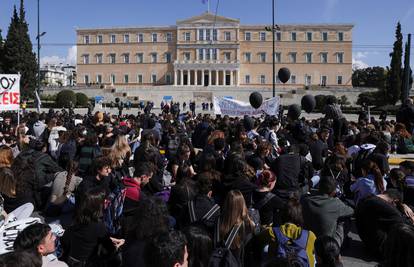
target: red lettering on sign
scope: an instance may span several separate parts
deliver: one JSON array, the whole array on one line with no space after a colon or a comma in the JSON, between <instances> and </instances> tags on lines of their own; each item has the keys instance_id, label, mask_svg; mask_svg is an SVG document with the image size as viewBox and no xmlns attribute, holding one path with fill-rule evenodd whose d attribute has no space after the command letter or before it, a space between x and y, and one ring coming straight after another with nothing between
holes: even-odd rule
<instances>
[{"instance_id":1,"label":"red lettering on sign","mask_svg":"<svg viewBox=\"0 0 414 267\"><path fill-rule=\"evenodd\" d=\"M5 105L9 104L9 94L8 93L4 93L2 99L2 103Z\"/></svg>"},{"instance_id":2,"label":"red lettering on sign","mask_svg":"<svg viewBox=\"0 0 414 267\"><path fill-rule=\"evenodd\" d=\"M0 104L5 105L19 105L20 101L20 93L16 92L8 92L10 93L5 93L0 96Z\"/></svg>"}]
</instances>

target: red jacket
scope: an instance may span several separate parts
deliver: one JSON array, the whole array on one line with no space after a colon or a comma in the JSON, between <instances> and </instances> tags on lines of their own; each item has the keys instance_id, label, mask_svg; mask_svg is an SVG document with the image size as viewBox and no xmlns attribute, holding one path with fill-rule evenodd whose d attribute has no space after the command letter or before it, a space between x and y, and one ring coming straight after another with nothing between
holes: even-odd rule
<instances>
[{"instance_id":1,"label":"red jacket","mask_svg":"<svg viewBox=\"0 0 414 267\"><path fill-rule=\"evenodd\" d=\"M124 178L123 181L124 186L125 184L126 189L126 193L125 197L129 199L134 201L138 201L140 200L141 190L140 183L139 183L133 178Z\"/></svg>"}]
</instances>

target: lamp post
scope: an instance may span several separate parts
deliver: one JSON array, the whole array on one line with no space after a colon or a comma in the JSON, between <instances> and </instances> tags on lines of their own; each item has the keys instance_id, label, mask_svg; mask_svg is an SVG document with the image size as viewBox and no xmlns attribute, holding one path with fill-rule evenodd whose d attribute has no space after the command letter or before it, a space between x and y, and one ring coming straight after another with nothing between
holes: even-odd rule
<instances>
[{"instance_id":1,"label":"lamp post","mask_svg":"<svg viewBox=\"0 0 414 267\"><path fill-rule=\"evenodd\" d=\"M275 72L275 32L276 30L280 30L279 26L275 24L275 14L274 12L275 0L272 0L272 26L270 27L265 27L266 32L267 31L271 31L272 33L272 53L273 51L272 58L272 66L273 64L272 71L273 76L272 81L272 96L275 97L275 85L276 81Z\"/></svg>"},{"instance_id":2,"label":"lamp post","mask_svg":"<svg viewBox=\"0 0 414 267\"><path fill-rule=\"evenodd\" d=\"M45 32L40 33L40 0L37 0L37 13L38 25L37 38L36 36L37 42L37 50L38 76L37 95L39 95L40 91L40 37L44 36L47 33ZM38 102L37 107L39 112L40 112L40 107L39 103ZM36 100L37 102L39 101L37 96L36 95Z\"/></svg>"}]
</instances>

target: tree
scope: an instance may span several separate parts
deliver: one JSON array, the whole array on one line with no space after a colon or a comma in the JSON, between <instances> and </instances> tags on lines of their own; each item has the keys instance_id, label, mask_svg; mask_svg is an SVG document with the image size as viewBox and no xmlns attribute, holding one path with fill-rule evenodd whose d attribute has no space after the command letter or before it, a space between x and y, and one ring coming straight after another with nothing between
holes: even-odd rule
<instances>
[{"instance_id":1,"label":"tree","mask_svg":"<svg viewBox=\"0 0 414 267\"><path fill-rule=\"evenodd\" d=\"M2 36L2 31L0 28L0 73L3 73L4 72L3 67L4 61L3 56L4 58L4 44Z\"/></svg>"},{"instance_id":2,"label":"tree","mask_svg":"<svg viewBox=\"0 0 414 267\"><path fill-rule=\"evenodd\" d=\"M77 104L77 98L75 94L72 90L63 90L59 92L56 97L56 106L59 108L68 108Z\"/></svg>"},{"instance_id":3,"label":"tree","mask_svg":"<svg viewBox=\"0 0 414 267\"><path fill-rule=\"evenodd\" d=\"M33 97L35 88L37 87L37 64L36 57L32 50L33 49L28 32L28 25L25 19L25 14L23 0L21 0L19 15L17 13L16 7L14 6L13 14L9 28L6 41L4 47L4 64L5 72L12 74L21 73L21 88L22 98Z\"/></svg>"},{"instance_id":4,"label":"tree","mask_svg":"<svg viewBox=\"0 0 414 267\"><path fill-rule=\"evenodd\" d=\"M405 100L409 95L409 90L411 89L413 81L412 75L413 73L411 67L409 66L410 52L410 48L408 40L405 46L404 66L402 77L401 97L401 101L403 104ZM408 85L407 87L406 81L406 77L407 73L409 75L408 80ZM408 73L406 72L406 68L408 68Z\"/></svg>"},{"instance_id":5,"label":"tree","mask_svg":"<svg viewBox=\"0 0 414 267\"><path fill-rule=\"evenodd\" d=\"M76 106L81 107L87 107L89 100L87 96L83 93L79 93L81 92L75 94L77 100L76 101Z\"/></svg>"},{"instance_id":6,"label":"tree","mask_svg":"<svg viewBox=\"0 0 414 267\"><path fill-rule=\"evenodd\" d=\"M394 52L390 53L391 59L390 70L388 76L388 84L386 93L389 104L395 104L399 100L401 95L402 75L402 53L403 37L401 31L401 24L398 22L395 35L397 40L394 42L393 51Z\"/></svg>"}]
</instances>

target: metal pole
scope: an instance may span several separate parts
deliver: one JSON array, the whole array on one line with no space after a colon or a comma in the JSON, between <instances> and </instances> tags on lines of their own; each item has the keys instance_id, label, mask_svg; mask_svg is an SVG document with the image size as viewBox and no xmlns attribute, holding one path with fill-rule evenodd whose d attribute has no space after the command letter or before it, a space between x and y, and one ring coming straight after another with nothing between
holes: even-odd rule
<instances>
[{"instance_id":1,"label":"metal pole","mask_svg":"<svg viewBox=\"0 0 414 267\"><path fill-rule=\"evenodd\" d=\"M272 96L275 97L275 22L274 5L274 1L276 0L272 0L272 52L273 50L272 59L272 67L273 65L272 72L273 73L272 80Z\"/></svg>"},{"instance_id":2,"label":"metal pole","mask_svg":"<svg viewBox=\"0 0 414 267\"><path fill-rule=\"evenodd\" d=\"M38 21L37 44L39 46L37 46L38 72L38 78L37 93L40 94L40 0L37 0L37 17ZM36 100L38 112L40 112L39 108L39 104L41 103L37 103L38 99L36 97Z\"/></svg>"}]
</instances>

